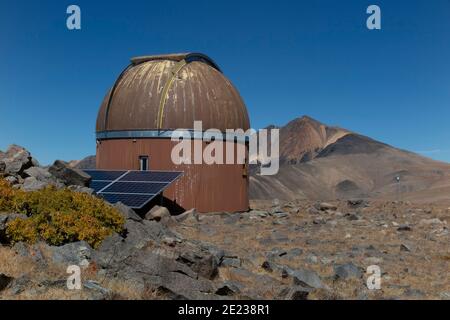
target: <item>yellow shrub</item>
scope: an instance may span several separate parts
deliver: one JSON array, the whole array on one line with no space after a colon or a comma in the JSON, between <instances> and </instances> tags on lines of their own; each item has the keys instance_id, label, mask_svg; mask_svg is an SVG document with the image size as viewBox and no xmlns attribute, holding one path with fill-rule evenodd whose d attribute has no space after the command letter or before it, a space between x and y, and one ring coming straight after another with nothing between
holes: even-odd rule
<instances>
[{"instance_id":1,"label":"yellow shrub","mask_svg":"<svg viewBox=\"0 0 450 320\"><path fill-rule=\"evenodd\" d=\"M38 240L44 240L50 244L56 245L83 240L96 247L108 236L114 232L121 232L125 221L122 215L114 208L102 200L87 194L74 192L67 189L57 189L51 186L39 191L27 192L20 190L14 190L7 182L0 180L0 211L8 211L26 214L29 219L17 219L8 223L6 233L9 239L13 242L23 241L32 243Z\"/></svg>"},{"instance_id":2,"label":"yellow shrub","mask_svg":"<svg viewBox=\"0 0 450 320\"><path fill-rule=\"evenodd\" d=\"M12 202L14 197L15 191L11 188L9 184L6 180L2 179L0 179L0 211L9 211L12 207Z\"/></svg>"},{"instance_id":3,"label":"yellow shrub","mask_svg":"<svg viewBox=\"0 0 450 320\"><path fill-rule=\"evenodd\" d=\"M12 221L8 223L7 227L7 231L8 237L10 237L14 242L18 242L22 241L32 243L36 242L38 238L38 231L35 227L31 220L19 218Z\"/></svg>"}]
</instances>

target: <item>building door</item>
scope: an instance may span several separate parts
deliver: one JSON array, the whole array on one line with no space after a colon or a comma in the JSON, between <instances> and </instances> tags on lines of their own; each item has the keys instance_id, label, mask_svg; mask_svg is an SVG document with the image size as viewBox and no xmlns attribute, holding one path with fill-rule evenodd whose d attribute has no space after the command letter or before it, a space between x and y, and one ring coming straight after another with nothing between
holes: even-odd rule
<instances>
[{"instance_id":1,"label":"building door","mask_svg":"<svg viewBox=\"0 0 450 320\"><path fill-rule=\"evenodd\" d=\"M149 157L147 156L140 156L139 159L139 163L140 171L145 171L149 170Z\"/></svg>"}]
</instances>

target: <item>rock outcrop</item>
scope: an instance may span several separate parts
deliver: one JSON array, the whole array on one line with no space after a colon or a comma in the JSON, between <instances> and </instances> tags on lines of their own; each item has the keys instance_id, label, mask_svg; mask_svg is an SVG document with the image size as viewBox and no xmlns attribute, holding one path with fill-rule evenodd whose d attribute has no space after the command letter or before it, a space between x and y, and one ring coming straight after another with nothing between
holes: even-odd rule
<instances>
[{"instance_id":1,"label":"rock outcrop","mask_svg":"<svg viewBox=\"0 0 450 320\"><path fill-rule=\"evenodd\" d=\"M48 170L48 172L61 181L66 185L71 185L88 186L91 179L91 177L80 169L70 167L66 162L60 160L56 160L52 166Z\"/></svg>"},{"instance_id":2,"label":"rock outcrop","mask_svg":"<svg viewBox=\"0 0 450 320\"><path fill-rule=\"evenodd\" d=\"M38 165L37 161L31 157L31 155L25 148L15 145L11 145L5 153L1 152L0 155L0 173L2 172L8 175L19 175L23 173L23 171L34 165Z\"/></svg>"},{"instance_id":3,"label":"rock outcrop","mask_svg":"<svg viewBox=\"0 0 450 320\"><path fill-rule=\"evenodd\" d=\"M85 189L79 189L87 186L90 180L89 176L79 169L73 168L68 164L62 161L58 160L50 167L44 167L40 165L37 159L33 158L30 152L24 148L16 145L11 145L6 152L0 152L0 176L17 188L27 191L34 191L42 189L49 185L53 185L58 188L69 187L75 191L88 192L90 191Z\"/></svg>"}]
</instances>

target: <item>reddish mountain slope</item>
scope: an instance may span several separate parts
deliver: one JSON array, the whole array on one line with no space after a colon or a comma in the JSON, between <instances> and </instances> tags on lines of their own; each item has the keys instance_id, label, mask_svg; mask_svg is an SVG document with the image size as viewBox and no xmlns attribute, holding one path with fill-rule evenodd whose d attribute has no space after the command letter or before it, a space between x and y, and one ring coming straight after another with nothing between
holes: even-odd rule
<instances>
[{"instance_id":1,"label":"reddish mountain slope","mask_svg":"<svg viewBox=\"0 0 450 320\"><path fill-rule=\"evenodd\" d=\"M339 198L343 199L359 197L372 198L379 198L391 200L405 200L425 202L441 201L450 203L450 164L435 161L407 151L401 150L358 134L343 129L327 126L307 117L294 120L280 129L280 153L282 162L279 173L274 176L259 176L253 173L250 179L250 194L252 199L264 199L271 198L288 199L301 198L326 200Z\"/></svg>"}]
</instances>

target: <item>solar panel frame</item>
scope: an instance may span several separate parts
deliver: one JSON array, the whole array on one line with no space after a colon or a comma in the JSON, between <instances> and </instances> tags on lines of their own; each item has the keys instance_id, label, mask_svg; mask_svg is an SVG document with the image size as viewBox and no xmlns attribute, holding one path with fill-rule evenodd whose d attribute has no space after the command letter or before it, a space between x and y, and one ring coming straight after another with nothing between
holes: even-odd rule
<instances>
[{"instance_id":1,"label":"solar panel frame","mask_svg":"<svg viewBox=\"0 0 450 320\"><path fill-rule=\"evenodd\" d=\"M129 181L140 182L144 181L153 182L172 182L179 178L182 172L176 171L130 171L117 181Z\"/></svg>"},{"instance_id":2,"label":"solar panel frame","mask_svg":"<svg viewBox=\"0 0 450 320\"><path fill-rule=\"evenodd\" d=\"M145 194L156 194L160 193L163 188L167 187L169 183L163 182L165 183L141 182L131 182L117 181L102 189L101 193L122 193Z\"/></svg>"},{"instance_id":3,"label":"solar panel frame","mask_svg":"<svg viewBox=\"0 0 450 320\"><path fill-rule=\"evenodd\" d=\"M104 181L113 181L115 180L124 174L128 172L128 170L95 170L89 169L91 170L84 170L84 172L91 176L92 180L95 181L99 180Z\"/></svg>"},{"instance_id":4,"label":"solar panel frame","mask_svg":"<svg viewBox=\"0 0 450 320\"><path fill-rule=\"evenodd\" d=\"M100 193L99 196L110 203L113 204L120 202L134 209L141 209L158 195L137 194L117 193Z\"/></svg>"},{"instance_id":5,"label":"solar panel frame","mask_svg":"<svg viewBox=\"0 0 450 320\"><path fill-rule=\"evenodd\" d=\"M184 174L180 171L173 171L151 170L147 171L127 170L89 170L83 170L92 177L98 178L90 181L100 186L95 190L96 194L112 204L119 202L119 201L132 208L138 210L144 207L157 196L162 193L175 181ZM118 183L123 186L128 185L128 191L145 191L143 192L120 192L113 186ZM156 177L164 181L156 181L148 180L149 176ZM160 184L160 188L154 188ZM111 193L108 189L115 191ZM111 178L104 180L104 178Z\"/></svg>"}]
</instances>

